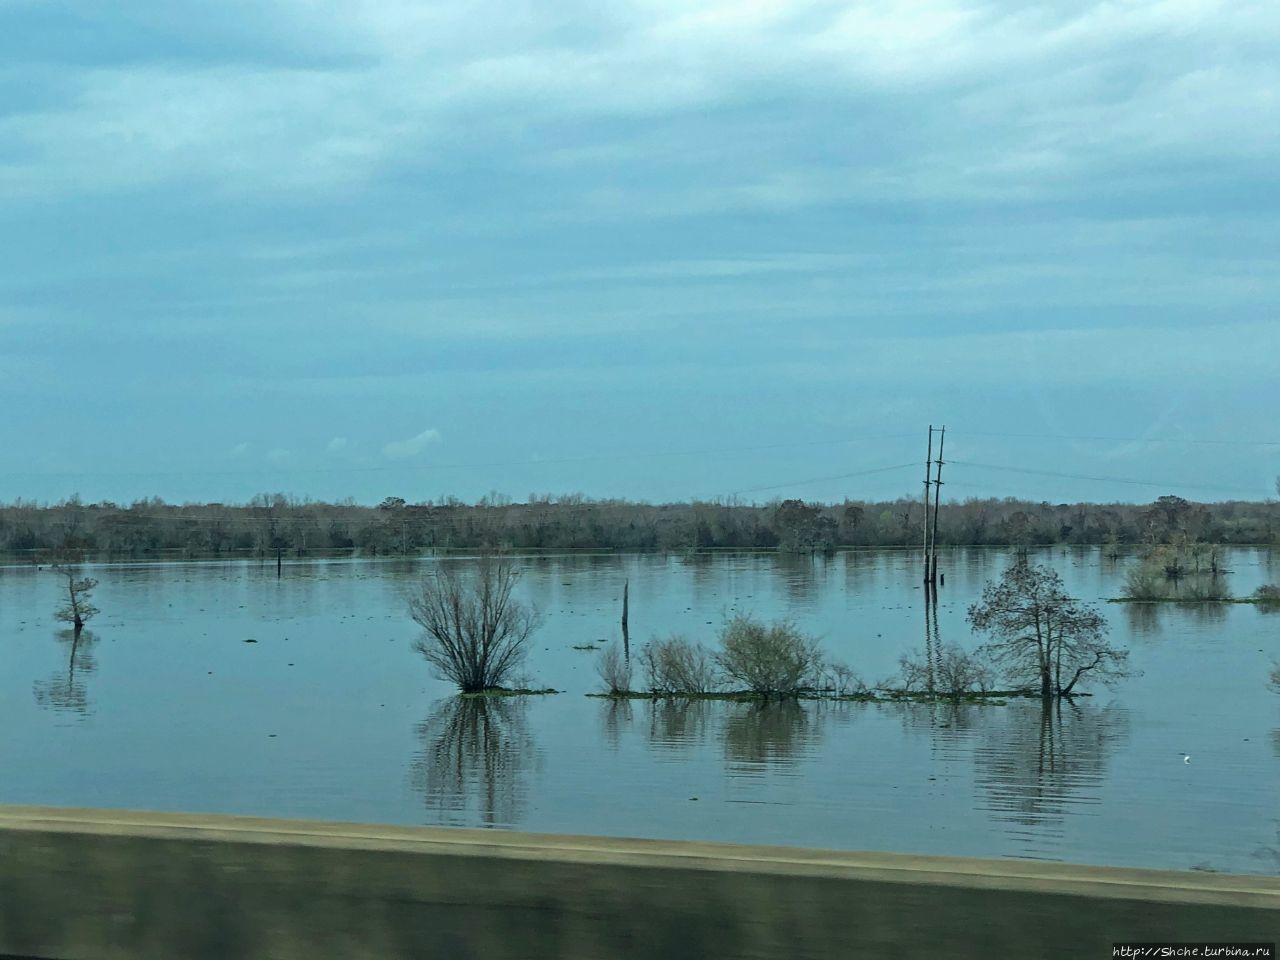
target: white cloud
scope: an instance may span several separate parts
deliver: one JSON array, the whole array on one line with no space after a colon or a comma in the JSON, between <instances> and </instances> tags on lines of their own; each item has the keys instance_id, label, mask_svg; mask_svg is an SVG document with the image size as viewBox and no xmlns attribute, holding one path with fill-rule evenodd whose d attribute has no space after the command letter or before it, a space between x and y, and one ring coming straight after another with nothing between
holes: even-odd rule
<instances>
[{"instance_id":1,"label":"white cloud","mask_svg":"<svg viewBox=\"0 0 1280 960\"><path fill-rule=\"evenodd\" d=\"M277 465L285 463L292 459L292 452L287 449L281 448L274 448L266 454L266 460Z\"/></svg>"},{"instance_id":2,"label":"white cloud","mask_svg":"<svg viewBox=\"0 0 1280 960\"><path fill-rule=\"evenodd\" d=\"M251 450L251 445L246 442L241 442L230 449L229 454L232 458L240 459L248 456Z\"/></svg>"},{"instance_id":3,"label":"white cloud","mask_svg":"<svg viewBox=\"0 0 1280 960\"><path fill-rule=\"evenodd\" d=\"M336 454L341 452L348 447L348 439L344 437L335 437L330 440L326 446L326 451L331 454Z\"/></svg>"},{"instance_id":4,"label":"white cloud","mask_svg":"<svg viewBox=\"0 0 1280 960\"><path fill-rule=\"evenodd\" d=\"M383 448L383 454L390 459L404 459L418 455L432 445L440 442L441 438L440 432L434 428L429 428L410 438L403 440L389 442Z\"/></svg>"}]
</instances>

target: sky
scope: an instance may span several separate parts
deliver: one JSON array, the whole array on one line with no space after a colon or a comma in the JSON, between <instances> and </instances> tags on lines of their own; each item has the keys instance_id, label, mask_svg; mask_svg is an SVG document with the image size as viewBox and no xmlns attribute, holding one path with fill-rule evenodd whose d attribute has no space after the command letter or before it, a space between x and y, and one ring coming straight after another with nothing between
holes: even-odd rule
<instances>
[{"instance_id":1,"label":"sky","mask_svg":"<svg viewBox=\"0 0 1280 960\"><path fill-rule=\"evenodd\" d=\"M116 2L0 1L0 500L244 501L261 492L360 502L567 493L657 501L881 498L920 492L929 426L946 424L947 496L1145 502L1169 493L1199 500L1274 498L1280 458L1280 9L1272 0L1113 0L1106 2L735 0L436 0L123 0Z\"/></svg>"}]
</instances>

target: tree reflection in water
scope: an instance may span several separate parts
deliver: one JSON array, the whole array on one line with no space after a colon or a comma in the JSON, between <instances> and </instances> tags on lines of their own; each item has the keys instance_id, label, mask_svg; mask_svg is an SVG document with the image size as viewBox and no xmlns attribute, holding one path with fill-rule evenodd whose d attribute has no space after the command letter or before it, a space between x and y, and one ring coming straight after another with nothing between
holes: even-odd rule
<instances>
[{"instance_id":1,"label":"tree reflection in water","mask_svg":"<svg viewBox=\"0 0 1280 960\"><path fill-rule=\"evenodd\" d=\"M986 800L982 806L998 819L1034 830L1013 832L1024 839L1061 836L1066 820L1082 806L1100 802L1098 792L1106 776L1106 768L1111 752L1127 738L1130 720L1127 710L1114 705L1101 708L1060 700L1052 702L1011 703L985 712L980 742L975 749L975 784ZM1029 855L1039 848L1033 845Z\"/></svg>"},{"instance_id":2,"label":"tree reflection in water","mask_svg":"<svg viewBox=\"0 0 1280 960\"><path fill-rule=\"evenodd\" d=\"M40 706L85 717L90 713L88 694L84 676L96 670L96 661L91 652L97 638L90 630L83 630L77 635L74 630L68 629L57 632L57 640L65 647L68 664L65 671L59 670L46 679L36 681L33 686L34 699Z\"/></svg>"},{"instance_id":3,"label":"tree reflection in water","mask_svg":"<svg viewBox=\"0 0 1280 960\"><path fill-rule=\"evenodd\" d=\"M650 741L659 747L680 749L694 746L705 741L712 705L711 701L678 697L646 701Z\"/></svg>"},{"instance_id":4,"label":"tree reflection in water","mask_svg":"<svg viewBox=\"0 0 1280 960\"><path fill-rule=\"evenodd\" d=\"M750 704L730 704L724 730L724 746L726 758L734 765L784 764L793 762L805 748L812 746L818 736L818 723L810 717L806 707L795 701Z\"/></svg>"},{"instance_id":5,"label":"tree reflection in water","mask_svg":"<svg viewBox=\"0 0 1280 960\"><path fill-rule=\"evenodd\" d=\"M424 746L413 761L412 780L415 789L422 791L426 807L442 825L514 826L522 818L527 799L529 773L540 765L541 755L528 729L527 704L525 697L455 697L442 701L416 730Z\"/></svg>"},{"instance_id":6,"label":"tree reflection in water","mask_svg":"<svg viewBox=\"0 0 1280 960\"><path fill-rule=\"evenodd\" d=\"M673 697L644 701L650 744L664 752L690 754L718 740L731 773L737 771L754 772L764 765L783 765L791 763L812 751L819 741L828 721L833 717L848 722L852 709L861 705L823 701L740 702ZM616 725L627 722L631 716L619 708L602 714L607 735L613 743L617 738Z\"/></svg>"},{"instance_id":7,"label":"tree reflection in water","mask_svg":"<svg viewBox=\"0 0 1280 960\"><path fill-rule=\"evenodd\" d=\"M1160 632L1159 604L1155 602L1132 602L1123 605L1129 626L1135 638L1146 638L1158 636Z\"/></svg>"},{"instance_id":8,"label":"tree reflection in water","mask_svg":"<svg viewBox=\"0 0 1280 960\"><path fill-rule=\"evenodd\" d=\"M633 716L633 701L627 698L610 698L601 699L601 716L606 739L612 749L616 750L620 747L623 730L630 726Z\"/></svg>"}]
</instances>

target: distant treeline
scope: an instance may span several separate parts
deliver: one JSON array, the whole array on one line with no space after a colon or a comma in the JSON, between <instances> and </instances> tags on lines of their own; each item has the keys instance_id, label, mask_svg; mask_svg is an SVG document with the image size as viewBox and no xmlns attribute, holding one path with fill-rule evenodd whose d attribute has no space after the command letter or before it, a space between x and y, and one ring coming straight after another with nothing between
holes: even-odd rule
<instances>
[{"instance_id":1,"label":"distant treeline","mask_svg":"<svg viewBox=\"0 0 1280 960\"><path fill-rule=\"evenodd\" d=\"M82 503L77 497L51 506L21 501L0 507L0 550L9 556L38 560L66 551L99 558L293 556L353 553L370 556L500 547L522 550L604 549L634 551L680 551L704 549L775 549L785 552L825 551L850 546L917 546L923 541L924 506L920 499L904 498L886 502L848 501L834 505L785 500L758 506L712 501L661 505L612 500L589 500L579 495L531 497L526 503L493 496L471 505L457 501L410 503L392 496L376 506L299 500L280 494L263 494L243 505L207 504L170 505L155 497L130 504ZM937 519L941 545L1156 544L1178 539L1221 543L1270 544L1280 540L1280 504L1236 501L1203 504L1165 495L1151 504L1050 504L1007 499L974 499L943 504Z\"/></svg>"}]
</instances>

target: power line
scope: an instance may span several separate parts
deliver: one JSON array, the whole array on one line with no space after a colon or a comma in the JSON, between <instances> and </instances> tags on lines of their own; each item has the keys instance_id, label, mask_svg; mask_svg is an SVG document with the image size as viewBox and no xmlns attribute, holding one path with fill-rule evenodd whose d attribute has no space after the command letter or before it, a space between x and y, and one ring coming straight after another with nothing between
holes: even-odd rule
<instances>
[{"instance_id":1,"label":"power line","mask_svg":"<svg viewBox=\"0 0 1280 960\"><path fill-rule=\"evenodd\" d=\"M1175 480L1156 481L1104 476L1084 475L1002 465L978 463L961 460L953 460L949 463L976 468L1043 476L1090 481L1115 483L1164 488L1176 487L1180 488L1255 494L1257 490L1247 490L1237 487L1188 483Z\"/></svg>"},{"instance_id":2,"label":"power line","mask_svg":"<svg viewBox=\"0 0 1280 960\"><path fill-rule=\"evenodd\" d=\"M1060 441L1062 440L1157 444L1221 445L1244 446L1273 446L1280 447L1280 440L1246 440L1224 439L1179 438L1118 437L1108 436L1074 436L1033 433L1009 433L985 431L965 431L964 436L1007 438L1025 438Z\"/></svg>"},{"instance_id":3,"label":"power line","mask_svg":"<svg viewBox=\"0 0 1280 960\"><path fill-rule=\"evenodd\" d=\"M915 466L911 463L895 465L836 475L799 480L744 489L732 492L731 496L737 496L742 494L767 491L823 482L848 479L893 471Z\"/></svg>"}]
</instances>

